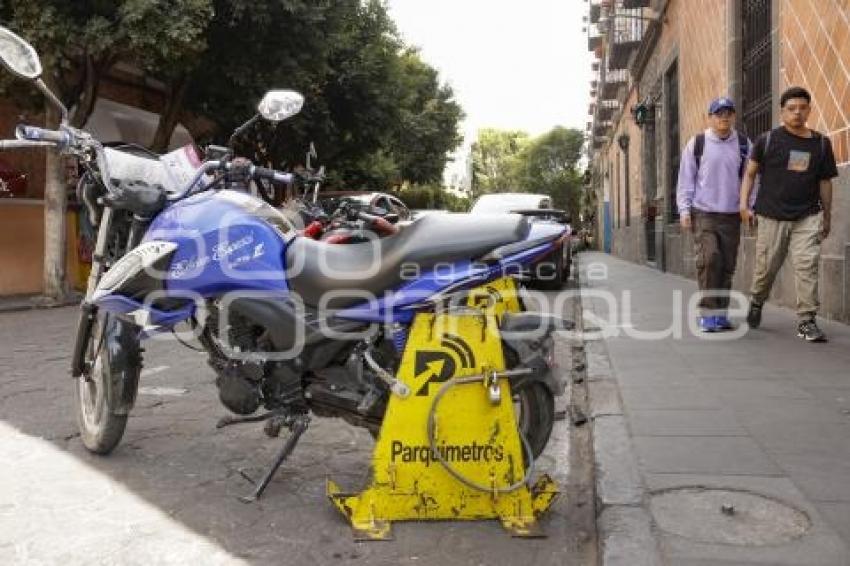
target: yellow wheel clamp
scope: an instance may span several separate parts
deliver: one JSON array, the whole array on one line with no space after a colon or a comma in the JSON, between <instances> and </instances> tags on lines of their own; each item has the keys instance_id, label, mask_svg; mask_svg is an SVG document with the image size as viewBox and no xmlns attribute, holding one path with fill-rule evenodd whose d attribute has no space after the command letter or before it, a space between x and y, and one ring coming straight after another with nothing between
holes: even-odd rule
<instances>
[{"instance_id":1,"label":"yellow wheel clamp","mask_svg":"<svg viewBox=\"0 0 850 566\"><path fill-rule=\"evenodd\" d=\"M404 384L405 396L392 392L373 455L371 485L359 494L344 493L329 479L326 490L333 504L350 520L356 540L391 539L391 521L410 520L470 520L497 519L516 536L543 536L535 520L548 509L559 491L553 481L544 474L530 487L529 468L530 449L519 435L508 377L512 372L506 372L496 313L519 309L512 280L502 280L480 292L484 295L502 294L496 303L490 301L485 310L470 309L440 314L420 313L414 319L396 378Z\"/></svg>"}]
</instances>

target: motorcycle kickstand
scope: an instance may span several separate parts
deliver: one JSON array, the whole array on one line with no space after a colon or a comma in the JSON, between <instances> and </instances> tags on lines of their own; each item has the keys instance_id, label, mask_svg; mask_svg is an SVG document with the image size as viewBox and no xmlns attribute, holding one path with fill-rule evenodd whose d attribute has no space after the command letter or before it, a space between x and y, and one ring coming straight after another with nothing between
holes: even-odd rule
<instances>
[{"instance_id":1,"label":"motorcycle kickstand","mask_svg":"<svg viewBox=\"0 0 850 566\"><path fill-rule=\"evenodd\" d=\"M295 447L302 434L307 430L310 420L308 415L299 415L294 417L290 423L288 423L291 433L275 459L273 463L262 479L256 486L254 491L251 495L238 497L244 503L252 503L258 500L271 480L277 470L291 453Z\"/></svg>"}]
</instances>

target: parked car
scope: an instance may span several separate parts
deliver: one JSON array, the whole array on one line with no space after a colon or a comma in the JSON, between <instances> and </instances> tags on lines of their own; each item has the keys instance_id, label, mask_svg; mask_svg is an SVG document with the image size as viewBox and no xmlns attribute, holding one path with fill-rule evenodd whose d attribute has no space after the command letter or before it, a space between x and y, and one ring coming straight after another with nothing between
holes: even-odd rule
<instances>
[{"instance_id":1,"label":"parked car","mask_svg":"<svg viewBox=\"0 0 850 566\"><path fill-rule=\"evenodd\" d=\"M411 209L411 215L412 219L417 219L426 216L436 214L448 214L451 212L446 209Z\"/></svg>"},{"instance_id":2,"label":"parked car","mask_svg":"<svg viewBox=\"0 0 850 566\"><path fill-rule=\"evenodd\" d=\"M498 214L515 213L528 217L531 223L562 224L568 228L568 236L560 247L547 256L540 258L532 267L532 279L539 287L549 290L556 290L561 288L570 275L572 261L570 237L571 233L569 216L565 211L553 208L551 199L548 195L523 193L493 193L483 195L476 200L470 210L471 214Z\"/></svg>"}]
</instances>

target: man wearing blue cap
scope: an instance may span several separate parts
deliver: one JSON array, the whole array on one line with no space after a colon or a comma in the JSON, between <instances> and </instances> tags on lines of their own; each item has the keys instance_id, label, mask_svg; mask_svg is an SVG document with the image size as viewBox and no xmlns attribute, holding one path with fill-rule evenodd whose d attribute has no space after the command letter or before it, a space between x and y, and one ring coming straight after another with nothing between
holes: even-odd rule
<instances>
[{"instance_id":1,"label":"man wearing blue cap","mask_svg":"<svg viewBox=\"0 0 850 566\"><path fill-rule=\"evenodd\" d=\"M698 285L701 292L709 292L700 299L698 325L702 332L714 332L733 329L727 315L730 289L736 266L740 235L739 201L741 181L750 147L749 139L735 130L735 107L731 98L721 97L710 102L708 113L709 128L690 139L681 157L677 189L677 202L682 230L693 230L694 236Z\"/></svg>"}]
</instances>

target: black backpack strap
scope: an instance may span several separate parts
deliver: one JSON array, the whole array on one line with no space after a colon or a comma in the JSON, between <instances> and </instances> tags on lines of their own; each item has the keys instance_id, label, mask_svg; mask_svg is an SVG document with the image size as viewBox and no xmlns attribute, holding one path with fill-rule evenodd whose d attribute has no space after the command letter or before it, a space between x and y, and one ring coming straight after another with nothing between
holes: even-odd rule
<instances>
[{"instance_id":1,"label":"black backpack strap","mask_svg":"<svg viewBox=\"0 0 850 566\"><path fill-rule=\"evenodd\" d=\"M738 143L739 147L740 159L739 174L739 178L743 178L745 168L749 153L749 143L748 138L739 132L737 132Z\"/></svg>"},{"instance_id":2,"label":"black backpack strap","mask_svg":"<svg viewBox=\"0 0 850 566\"><path fill-rule=\"evenodd\" d=\"M766 137L761 162L759 163L759 167L758 171L760 175L764 172L764 165L767 159L768 151L770 144L772 132L774 130L770 130L766 133Z\"/></svg>"},{"instance_id":3,"label":"black backpack strap","mask_svg":"<svg viewBox=\"0 0 850 566\"><path fill-rule=\"evenodd\" d=\"M700 133L695 136L695 140L693 150L697 173L699 170L702 156L704 151L705 141L705 133Z\"/></svg>"}]
</instances>

